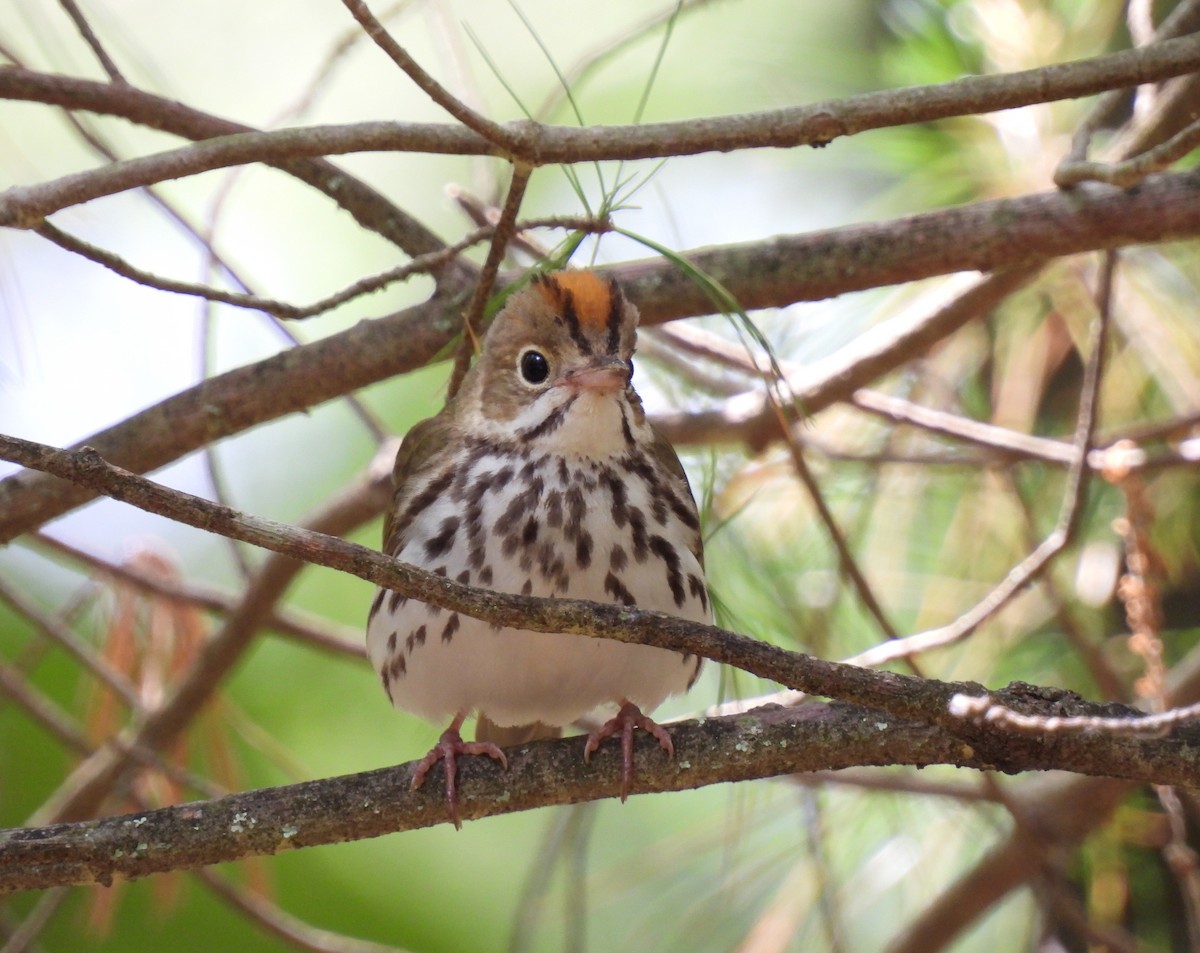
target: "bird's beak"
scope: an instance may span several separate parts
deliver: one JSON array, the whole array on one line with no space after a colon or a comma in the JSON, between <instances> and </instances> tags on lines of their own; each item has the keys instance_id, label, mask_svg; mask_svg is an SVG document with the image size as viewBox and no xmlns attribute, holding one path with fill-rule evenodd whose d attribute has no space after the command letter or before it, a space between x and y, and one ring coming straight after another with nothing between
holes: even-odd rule
<instances>
[{"instance_id":1,"label":"bird's beak","mask_svg":"<svg viewBox=\"0 0 1200 953\"><path fill-rule=\"evenodd\" d=\"M624 389L629 383L632 371L629 362L618 359L606 359L566 375L562 383L576 391L603 394L613 393Z\"/></svg>"}]
</instances>

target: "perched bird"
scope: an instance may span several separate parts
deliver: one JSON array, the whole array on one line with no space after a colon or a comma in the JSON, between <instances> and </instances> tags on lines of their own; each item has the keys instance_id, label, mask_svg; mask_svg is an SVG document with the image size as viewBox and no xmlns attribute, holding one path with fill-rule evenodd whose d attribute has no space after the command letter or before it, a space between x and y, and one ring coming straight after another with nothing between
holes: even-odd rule
<instances>
[{"instance_id":1,"label":"perched bird","mask_svg":"<svg viewBox=\"0 0 1200 953\"><path fill-rule=\"evenodd\" d=\"M615 282L584 270L542 274L511 297L486 334L480 356L441 413L412 427L402 442L394 467L394 497L384 523L385 553L463 583L509 593L603 601L664 611L698 622L711 620L697 510L683 469L671 445L650 426L631 382L638 315ZM613 716L587 739L585 759L611 734L623 736L622 800L632 780L632 731L641 726L673 755L671 736L647 716L669 695L688 690L700 672L701 658L661 649L584 636L502 628L380 589L370 609L367 637L369 655L393 706L449 726L412 778L416 789L436 762L443 759L450 816L458 827L455 757L482 754L508 764L499 746L559 735L561 728L598 709ZM470 714L478 714L476 742L464 742L459 731Z\"/></svg>"}]
</instances>

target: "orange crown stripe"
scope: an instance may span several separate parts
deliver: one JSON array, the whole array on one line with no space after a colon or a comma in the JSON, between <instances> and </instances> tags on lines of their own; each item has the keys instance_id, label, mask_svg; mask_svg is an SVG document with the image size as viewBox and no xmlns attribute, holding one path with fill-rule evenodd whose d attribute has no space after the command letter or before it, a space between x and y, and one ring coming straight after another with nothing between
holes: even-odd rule
<instances>
[{"instance_id":1,"label":"orange crown stripe","mask_svg":"<svg viewBox=\"0 0 1200 953\"><path fill-rule=\"evenodd\" d=\"M557 272L546 276L550 280L536 285L552 306L561 307L563 293L569 293L577 316L581 324L599 329L606 327L612 304L612 292L608 283L590 271L577 270Z\"/></svg>"}]
</instances>

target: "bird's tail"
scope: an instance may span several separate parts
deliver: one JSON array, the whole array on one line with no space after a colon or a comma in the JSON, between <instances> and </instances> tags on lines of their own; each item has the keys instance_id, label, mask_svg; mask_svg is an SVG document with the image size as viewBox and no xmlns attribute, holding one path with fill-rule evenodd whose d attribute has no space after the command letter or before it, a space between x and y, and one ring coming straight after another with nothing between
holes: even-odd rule
<instances>
[{"instance_id":1,"label":"bird's tail","mask_svg":"<svg viewBox=\"0 0 1200 953\"><path fill-rule=\"evenodd\" d=\"M505 747L523 744L538 740L561 737L563 728L536 722L529 724L513 726L500 726L493 722L484 714L480 713L477 720L475 735L476 741L493 743L501 747Z\"/></svg>"}]
</instances>

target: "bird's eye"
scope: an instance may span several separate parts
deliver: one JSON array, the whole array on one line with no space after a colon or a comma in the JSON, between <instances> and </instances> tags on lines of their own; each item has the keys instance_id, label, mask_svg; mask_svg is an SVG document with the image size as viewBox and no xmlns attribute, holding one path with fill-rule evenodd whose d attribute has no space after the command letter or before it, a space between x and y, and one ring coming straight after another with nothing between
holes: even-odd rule
<instances>
[{"instance_id":1,"label":"bird's eye","mask_svg":"<svg viewBox=\"0 0 1200 953\"><path fill-rule=\"evenodd\" d=\"M531 385L539 385L547 379L550 373L549 361L541 351L531 348L524 351L520 356L518 365L521 376L525 382Z\"/></svg>"}]
</instances>

